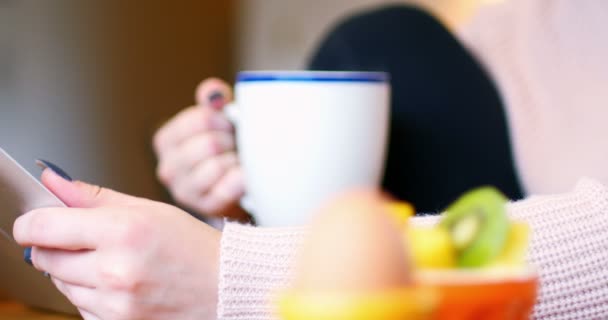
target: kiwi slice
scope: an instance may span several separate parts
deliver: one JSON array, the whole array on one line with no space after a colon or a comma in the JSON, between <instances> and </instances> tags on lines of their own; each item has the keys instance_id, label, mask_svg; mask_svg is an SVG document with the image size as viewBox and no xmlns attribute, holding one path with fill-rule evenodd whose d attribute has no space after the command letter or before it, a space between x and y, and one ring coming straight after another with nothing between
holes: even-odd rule
<instances>
[{"instance_id":1,"label":"kiwi slice","mask_svg":"<svg viewBox=\"0 0 608 320\"><path fill-rule=\"evenodd\" d=\"M482 187L468 192L447 208L440 225L448 229L456 251L456 263L458 267L470 268L481 267L491 263L502 251L506 244L509 226L509 222L505 210L506 197L499 191L492 187Z\"/></svg>"}]
</instances>

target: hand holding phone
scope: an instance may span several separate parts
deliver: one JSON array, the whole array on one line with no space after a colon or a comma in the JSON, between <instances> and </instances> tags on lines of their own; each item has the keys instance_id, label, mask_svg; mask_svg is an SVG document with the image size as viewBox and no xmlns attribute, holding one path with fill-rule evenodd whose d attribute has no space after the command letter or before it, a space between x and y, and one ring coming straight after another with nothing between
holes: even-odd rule
<instances>
[{"instance_id":1,"label":"hand holding phone","mask_svg":"<svg viewBox=\"0 0 608 320\"><path fill-rule=\"evenodd\" d=\"M64 203L60 200L4 151L0 147L0 290L2 294L31 306L74 314L78 312L42 273L26 264L23 260L23 248L14 241L12 234L14 221L21 215L33 209L49 207L67 207ZM52 164L44 163L45 167Z\"/></svg>"}]
</instances>

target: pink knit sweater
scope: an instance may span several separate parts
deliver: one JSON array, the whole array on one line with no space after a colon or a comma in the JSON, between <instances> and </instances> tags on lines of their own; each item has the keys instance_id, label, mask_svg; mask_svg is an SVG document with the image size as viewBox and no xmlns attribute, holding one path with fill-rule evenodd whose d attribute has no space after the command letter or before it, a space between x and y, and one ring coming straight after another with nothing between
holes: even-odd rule
<instances>
[{"instance_id":1,"label":"pink knit sweater","mask_svg":"<svg viewBox=\"0 0 608 320\"><path fill-rule=\"evenodd\" d=\"M535 319L608 319L608 188L596 181L585 179L578 183L574 191L562 195L535 196L522 201L509 204L508 211L513 219L526 221L532 226L533 234L530 251L529 262L538 268L541 278L541 287L539 300L534 312ZM295 228L280 229L258 228L229 223L225 226L221 247L218 318L240 320L273 320L271 300L272 293L290 283L290 268L297 249L302 240L305 229ZM414 224L431 224L437 221L436 216L414 218Z\"/></svg>"},{"instance_id":2,"label":"pink knit sweater","mask_svg":"<svg viewBox=\"0 0 608 320\"><path fill-rule=\"evenodd\" d=\"M461 38L481 59L495 79L505 100L518 169L528 194L563 193L558 195L532 196L525 200L509 204L508 211L512 218L528 221L533 230L529 262L539 268L541 279L540 297L534 312L535 319L608 319L608 187L608 141L605 120L608 113L608 37L605 33L608 22L608 0L511 0L495 7L482 10L476 19L460 33ZM291 263L304 234L304 229L266 229L227 223L224 230L221 246L218 319L273 320L270 297L276 290L289 284ZM416 224L433 224L437 217L414 218ZM581 180L573 191L565 193L582 175L595 178Z\"/></svg>"}]
</instances>

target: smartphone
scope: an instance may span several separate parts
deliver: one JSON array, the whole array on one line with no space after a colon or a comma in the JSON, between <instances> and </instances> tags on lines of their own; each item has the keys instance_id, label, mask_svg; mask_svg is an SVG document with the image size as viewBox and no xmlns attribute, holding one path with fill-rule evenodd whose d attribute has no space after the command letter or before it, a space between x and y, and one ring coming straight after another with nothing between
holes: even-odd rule
<instances>
[{"instance_id":1,"label":"smartphone","mask_svg":"<svg viewBox=\"0 0 608 320\"><path fill-rule=\"evenodd\" d=\"M0 147L0 237L7 238L12 241L12 227L14 222L17 217L31 210L46 207L65 207L65 204L60 200L19 164L2 149Z\"/></svg>"},{"instance_id":2,"label":"smartphone","mask_svg":"<svg viewBox=\"0 0 608 320\"><path fill-rule=\"evenodd\" d=\"M23 248L18 245L12 236L13 224L17 217L31 210L46 207L66 207L66 205L4 151L0 147L0 290L4 295L28 305L65 313L76 314L77 310L54 286L50 280L39 271L28 265L23 260Z\"/></svg>"}]
</instances>

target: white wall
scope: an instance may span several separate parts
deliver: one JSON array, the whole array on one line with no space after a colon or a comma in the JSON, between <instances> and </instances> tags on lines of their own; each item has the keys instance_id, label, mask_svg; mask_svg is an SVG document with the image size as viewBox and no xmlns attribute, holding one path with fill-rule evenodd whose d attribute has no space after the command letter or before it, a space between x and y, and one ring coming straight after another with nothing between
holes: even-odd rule
<instances>
[{"instance_id":1,"label":"white wall","mask_svg":"<svg viewBox=\"0 0 608 320\"><path fill-rule=\"evenodd\" d=\"M74 175L88 177L95 176L87 169L96 163L96 145L99 145L98 132L95 120L98 116L88 105L98 97L92 92L94 85L88 75L94 71L94 66L82 40L82 29L73 28L74 25L80 25L78 17L71 15L66 2L57 3L16 0L3 0L0 4L0 146L11 153L31 171L36 171L33 161L36 157L46 158L68 168Z\"/></svg>"},{"instance_id":2,"label":"white wall","mask_svg":"<svg viewBox=\"0 0 608 320\"><path fill-rule=\"evenodd\" d=\"M339 17L359 9L372 6L387 0L308 0L304 1L294 0L241 0L239 8L240 17L237 36L238 45L237 68L242 69L292 69L303 68L306 60L321 36Z\"/></svg>"},{"instance_id":3,"label":"white wall","mask_svg":"<svg viewBox=\"0 0 608 320\"><path fill-rule=\"evenodd\" d=\"M428 7L442 17L447 24L454 25L460 22L467 17L478 2L487 0L240 0L238 9L239 23L237 30L237 69L294 69L303 68L317 42L332 24L337 22L339 18L347 15L352 12L383 4L405 2L416 2Z\"/></svg>"},{"instance_id":4,"label":"white wall","mask_svg":"<svg viewBox=\"0 0 608 320\"><path fill-rule=\"evenodd\" d=\"M33 160L39 157L55 162L75 178L89 181L130 193L157 199L165 197L154 176L155 161L151 149L152 135L159 125L181 109L193 103L193 91L200 79L214 75L227 78L231 73L233 3L229 1L191 1L53 0L0 0L0 146L8 151L32 173L39 175Z\"/></svg>"}]
</instances>

